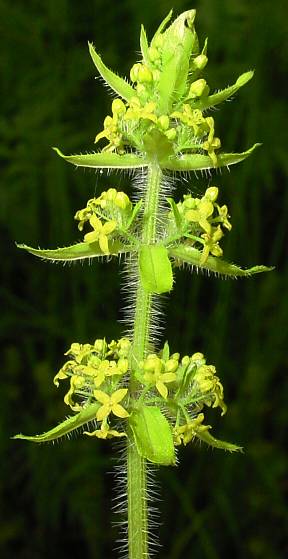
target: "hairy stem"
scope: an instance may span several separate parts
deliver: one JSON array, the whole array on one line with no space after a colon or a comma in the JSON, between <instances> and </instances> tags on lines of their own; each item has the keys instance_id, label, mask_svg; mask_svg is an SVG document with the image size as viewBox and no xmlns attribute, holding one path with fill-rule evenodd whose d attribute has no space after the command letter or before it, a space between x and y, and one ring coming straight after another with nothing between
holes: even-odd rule
<instances>
[{"instance_id":1,"label":"hairy stem","mask_svg":"<svg viewBox=\"0 0 288 559\"><path fill-rule=\"evenodd\" d=\"M133 440L128 438L127 468L128 526L129 559L143 559L148 557L148 528L147 495L146 461L140 456ZM137 382L133 377L133 369L136 364L145 357L149 348L152 314L152 295L144 290L141 284L138 270L137 289L135 309L131 365L132 371L130 389L131 398L137 397ZM141 240L143 245L153 244L156 240L159 208L159 197L162 173L160 168L156 162L149 166L144 205L143 223Z\"/></svg>"}]
</instances>

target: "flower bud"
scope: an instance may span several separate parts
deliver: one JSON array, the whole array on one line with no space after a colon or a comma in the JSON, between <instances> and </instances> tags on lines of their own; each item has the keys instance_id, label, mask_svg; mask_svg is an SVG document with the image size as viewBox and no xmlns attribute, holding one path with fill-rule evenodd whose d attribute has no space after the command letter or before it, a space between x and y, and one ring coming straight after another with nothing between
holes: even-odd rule
<instances>
[{"instance_id":1,"label":"flower bud","mask_svg":"<svg viewBox=\"0 0 288 559\"><path fill-rule=\"evenodd\" d=\"M181 361L181 364L185 366L188 366L190 363L190 357L187 355L183 357Z\"/></svg>"},{"instance_id":2,"label":"flower bud","mask_svg":"<svg viewBox=\"0 0 288 559\"><path fill-rule=\"evenodd\" d=\"M114 99L112 103L112 112L114 116L114 114L118 114L120 115L125 113L126 112L126 108L122 100L118 98L116 99Z\"/></svg>"},{"instance_id":3,"label":"flower bud","mask_svg":"<svg viewBox=\"0 0 288 559\"><path fill-rule=\"evenodd\" d=\"M204 360L204 355L202 353L198 352L194 353L191 357L192 361L200 361Z\"/></svg>"},{"instance_id":4,"label":"flower bud","mask_svg":"<svg viewBox=\"0 0 288 559\"><path fill-rule=\"evenodd\" d=\"M100 353L104 353L105 352L107 348L107 344L105 340L106 339L96 339L94 343L94 347L96 351L96 352Z\"/></svg>"},{"instance_id":5,"label":"flower bud","mask_svg":"<svg viewBox=\"0 0 288 559\"><path fill-rule=\"evenodd\" d=\"M209 88L205 79L199 79L197 80L191 84L188 96L190 98L195 98L200 97L203 95L208 95L209 91Z\"/></svg>"},{"instance_id":6,"label":"flower bud","mask_svg":"<svg viewBox=\"0 0 288 559\"><path fill-rule=\"evenodd\" d=\"M159 60L160 56L160 53L158 49L154 46L150 46L148 50L148 54L151 61L151 62L155 62L155 61Z\"/></svg>"},{"instance_id":7,"label":"flower bud","mask_svg":"<svg viewBox=\"0 0 288 559\"><path fill-rule=\"evenodd\" d=\"M123 192L117 192L115 199L115 205L122 209L125 209L131 204L128 196Z\"/></svg>"},{"instance_id":8,"label":"flower bud","mask_svg":"<svg viewBox=\"0 0 288 559\"><path fill-rule=\"evenodd\" d=\"M141 65L140 66L138 72L137 80L141 83L145 83L147 82L149 83L153 81L153 78L152 73L147 66Z\"/></svg>"},{"instance_id":9,"label":"flower bud","mask_svg":"<svg viewBox=\"0 0 288 559\"><path fill-rule=\"evenodd\" d=\"M207 198L212 202L214 202L217 200L219 189L216 187L210 187L206 189L205 196Z\"/></svg>"},{"instance_id":10,"label":"flower bud","mask_svg":"<svg viewBox=\"0 0 288 559\"><path fill-rule=\"evenodd\" d=\"M169 359L165 364L165 372L174 373L177 369L179 365L178 361L173 359Z\"/></svg>"},{"instance_id":11,"label":"flower bud","mask_svg":"<svg viewBox=\"0 0 288 559\"><path fill-rule=\"evenodd\" d=\"M165 135L168 139L169 140L173 141L176 137L177 133L177 132L175 128L171 128L165 132Z\"/></svg>"},{"instance_id":12,"label":"flower bud","mask_svg":"<svg viewBox=\"0 0 288 559\"><path fill-rule=\"evenodd\" d=\"M163 131L167 131L169 127L169 117L166 115L162 115L158 118L157 123L159 126Z\"/></svg>"},{"instance_id":13,"label":"flower bud","mask_svg":"<svg viewBox=\"0 0 288 559\"><path fill-rule=\"evenodd\" d=\"M196 70L195 69L199 70L203 70L205 67L208 61L208 57L204 54L201 54L194 58L192 65L192 70Z\"/></svg>"},{"instance_id":14,"label":"flower bud","mask_svg":"<svg viewBox=\"0 0 288 559\"><path fill-rule=\"evenodd\" d=\"M136 82L138 80L138 76L139 70L141 66L141 64L139 63L137 63L133 65L130 71L130 78L132 82Z\"/></svg>"}]
</instances>

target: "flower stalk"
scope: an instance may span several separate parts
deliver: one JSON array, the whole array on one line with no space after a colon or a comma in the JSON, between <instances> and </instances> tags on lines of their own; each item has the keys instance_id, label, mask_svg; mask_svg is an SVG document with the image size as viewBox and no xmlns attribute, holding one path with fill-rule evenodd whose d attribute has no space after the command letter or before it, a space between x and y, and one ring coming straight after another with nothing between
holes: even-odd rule
<instances>
[{"instance_id":1,"label":"flower stalk","mask_svg":"<svg viewBox=\"0 0 288 559\"><path fill-rule=\"evenodd\" d=\"M219 408L223 416L227 411L223 386L214 365L209 365L203 353L195 352L181 357L180 352L171 352L167 341L159 348L159 335L154 337L154 328L160 329L155 308L162 294L171 292L175 282L177 269L186 266L215 273L220 277L246 277L273 269L263 266L244 269L223 260L222 237L232 228L228 207L219 203L219 187L209 184L201 197L193 196L189 191L179 200L170 197L163 186L166 173L214 170L241 162L249 156L259 144L241 153L223 153L212 116L207 115L207 111L233 95L252 78L253 72L245 72L233 85L213 94L202 74L208 61L206 40L201 50L194 26L196 10L188 10L171 22L172 11L164 18L149 45L145 30L141 27L140 42L142 60L133 65L130 72L130 83L108 69L91 43L88 48L98 72L118 97L112 101L111 114L105 117L102 130L96 136L95 142L106 142L101 151L83 155L64 155L58 148L54 148L60 156L73 165L101 169L142 170L143 182L138 192L138 203L133 203L127 193L110 187L95 198L88 200L86 207L75 212L79 230L88 229L81 242L59 249L35 249L22 244L18 247L36 256L53 261L71 261L125 256L128 273L127 288L132 305L131 327L124 338L107 341L105 335L91 343L73 343L66 353L67 359L54 378L55 386L63 381L69 384L64 400L73 412L72 416L42 435L28 436L20 434L14 437L39 443L60 438L79 428L83 428L83 434L95 439L123 438L127 446L127 530L129 559L143 559L149 557L149 519L147 501L147 462L164 466L175 466L177 447L198 439L210 446L232 452L242 450L239 446L216 438L210 433L211 425L205 424L205 408Z\"/></svg>"}]
</instances>

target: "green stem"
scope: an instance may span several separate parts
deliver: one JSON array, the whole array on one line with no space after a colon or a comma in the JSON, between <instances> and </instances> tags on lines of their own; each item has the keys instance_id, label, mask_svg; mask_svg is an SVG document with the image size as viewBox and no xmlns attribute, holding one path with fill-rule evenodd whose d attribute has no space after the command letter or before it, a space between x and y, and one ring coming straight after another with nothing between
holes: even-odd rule
<instances>
[{"instance_id":1,"label":"green stem","mask_svg":"<svg viewBox=\"0 0 288 559\"><path fill-rule=\"evenodd\" d=\"M139 454L131 436L128 440L127 463L127 488L128 510L128 529L129 559L143 559L148 557L148 523L147 500L146 461ZM151 327L152 295L142 288L139 272L137 267L137 288L135 309L131 364L132 372L130 386L130 395L132 399L137 397L138 382L133 376L133 369L139 361L143 359L149 350L149 344ZM141 241L143 245L154 244L157 237L157 222L159 210L159 197L162 175L159 165L155 162L149 166L144 205L143 223Z\"/></svg>"}]
</instances>

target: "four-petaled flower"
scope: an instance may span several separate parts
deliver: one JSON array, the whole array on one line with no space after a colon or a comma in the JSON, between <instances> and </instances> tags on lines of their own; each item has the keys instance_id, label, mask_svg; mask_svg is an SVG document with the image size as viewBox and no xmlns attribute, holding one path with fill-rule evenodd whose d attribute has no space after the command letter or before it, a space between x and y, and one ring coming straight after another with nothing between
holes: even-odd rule
<instances>
[{"instance_id":1,"label":"four-petaled flower","mask_svg":"<svg viewBox=\"0 0 288 559\"><path fill-rule=\"evenodd\" d=\"M200 265L203 265L206 261L210 253L216 257L222 256L223 252L222 248L218 245L219 240L223 237L223 232L220 226L216 228L212 228L211 233L203 233L201 236L205 241L203 250L200 261Z\"/></svg>"},{"instance_id":2,"label":"four-petaled flower","mask_svg":"<svg viewBox=\"0 0 288 559\"><path fill-rule=\"evenodd\" d=\"M175 381L177 377L176 376L175 371L178 365L177 361L173 362L173 364L171 359L166 362L168 363L164 365L163 361L155 355L151 354L147 359L144 365L144 381L148 383L155 384L156 388L160 394L166 400L168 395L168 390L165 384Z\"/></svg>"},{"instance_id":3,"label":"four-petaled flower","mask_svg":"<svg viewBox=\"0 0 288 559\"><path fill-rule=\"evenodd\" d=\"M209 199L204 196L204 197L200 199L197 205L196 209L190 209L185 212L185 218L189 221L193 222L197 222L208 235L211 231L211 225L207 219L212 216L214 209L213 203Z\"/></svg>"},{"instance_id":4,"label":"four-petaled flower","mask_svg":"<svg viewBox=\"0 0 288 559\"><path fill-rule=\"evenodd\" d=\"M89 436L96 436L97 438L104 439L115 437L127 437L126 433L122 432L118 432L118 431L113 429L109 429L108 424L104 425L102 422L101 429L93 431L93 432L84 431L84 435L85 434Z\"/></svg>"},{"instance_id":5,"label":"four-petaled flower","mask_svg":"<svg viewBox=\"0 0 288 559\"><path fill-rule=\"evenodd\" d=\"M195 437L200 432L207 431L212 426L208 425L202 425L204 418L204 414L200 413L196 418L185 424L174 428L174 442L176 446L181 445L182 441L185 446Z\"/></svg>"},{"instance_id":6,"label":"four-petaled flower","mask_svg":"<svg viewBox=\"0 0 288 559\"><path fill-rule=\"evenodd\" d=\"M121 418L125 418L129 416L129 413L118 403L123 400L129 390L125 388L116 390L111 396L100 390L94 390L94 396L102 405L97 412L96 417L99 422L105 419L109 416L111 412L116 416Z\"/></svg>"},{"instance_id":7,"label":"four-petaled flower","mask_svg":"<svg viewBox=\"0 0 288 559\"><path fill-rule=\"evenodd\" d=\"M112 220L102 224L101 220L94 215L89 219L90 223L94 230L94 231L87 233L84 237L84 241L90 244L96 241L98 241L101 249L104 254L109 254L108 235L114 231L116 227L116 221Z\"/></svg>"}]
</instances>

